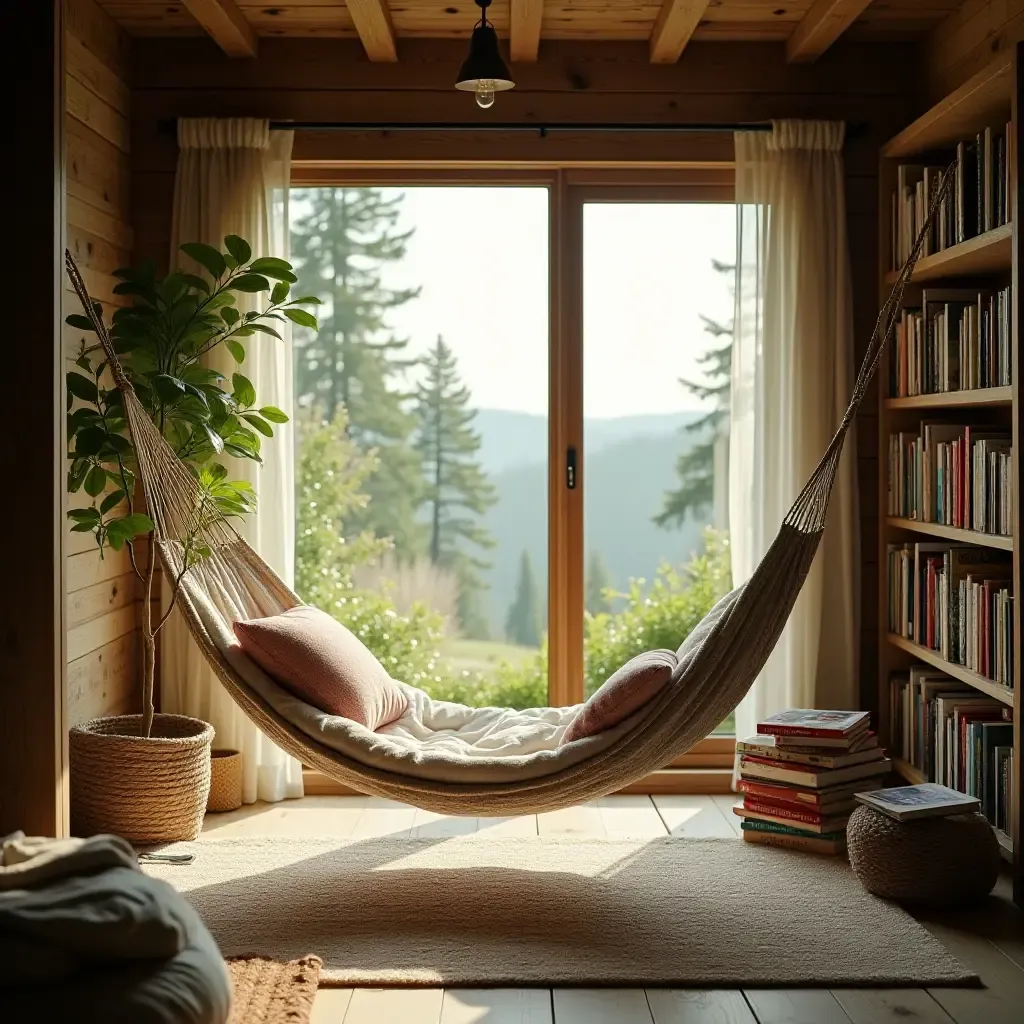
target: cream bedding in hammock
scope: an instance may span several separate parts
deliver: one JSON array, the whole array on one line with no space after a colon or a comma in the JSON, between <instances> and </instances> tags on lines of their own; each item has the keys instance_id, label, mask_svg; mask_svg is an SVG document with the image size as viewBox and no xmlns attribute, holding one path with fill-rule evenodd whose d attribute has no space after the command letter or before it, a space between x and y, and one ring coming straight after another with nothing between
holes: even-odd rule
<instances>
[{"instance_id":1,"label":"cream bedding in hammock","mask_svg":"<svg viewBox=\"0 0 1024 1024\"><path fill-rule=\"evenodd\" d=\"M269 676L243 652L230 627L234 621L275 614L287 607L271 592L252 578L242 589L212 561L192 570L197 578L184 581L189 597L219 652L241 678L280 715L312 739L364 764L424 779L446 782L502 783L546 776L553 770L578 764L614 743L644 717L645 709L602 734L558 748L562 735L581 706L519 710L493 707L473 708L434 699L420 689L398 682L410 700L407 711L395 722L374 732L351 720L328 714L300 699Z\"/></svg>"}]
</instances>

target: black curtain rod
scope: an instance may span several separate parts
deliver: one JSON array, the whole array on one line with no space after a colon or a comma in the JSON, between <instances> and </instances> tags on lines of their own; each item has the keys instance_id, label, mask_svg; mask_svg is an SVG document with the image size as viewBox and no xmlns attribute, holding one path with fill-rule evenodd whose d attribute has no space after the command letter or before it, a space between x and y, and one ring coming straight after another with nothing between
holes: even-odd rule
<instances>
[{"instance_id":1,"label":"black curtain rod","mask_svg":"<svg viewBox=\"0 0 1024 1024\"><path fill-rule=\"evenodd\" d=\"M522 122L380 122L374 123L351 122L270 120L270 130L375 132L527 132L536 133L543 137L555 132L628 133L732 133L738 131L767 132L772 130L771 122L651 123L573 123L557 122L542 124ZM176 135L176 120L160 122L161 131Z\"/></svg>"}]
</instances>

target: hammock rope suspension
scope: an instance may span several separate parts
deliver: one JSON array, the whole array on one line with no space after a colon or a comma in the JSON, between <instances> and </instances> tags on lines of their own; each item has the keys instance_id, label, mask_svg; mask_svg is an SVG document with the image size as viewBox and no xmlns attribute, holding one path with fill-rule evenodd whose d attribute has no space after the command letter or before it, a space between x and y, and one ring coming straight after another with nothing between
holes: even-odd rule
<instances>
[{"instance_id":1,"label":"hammock rope suspension","mask_svg":"<svg viewBox=\"0 0 1024 1024\"><path fill-rule=\"evenodd\" d=\"M750 579L723 598L683 643L671 685L607 739L597 737L531 756L517 777L510 778L507 764L462 769L457 761L389 753L376 734L361 735L356 727L333 739L309 707L305 717L293 714L294 699L237 656L224 641L233 620L281 611L302 603L221 515L149 417L118 358L110 336L69 251L65 257L68 275L104 350L112 379L121 393L158 552L169 580L178 582L177 604L197 644L233 699L263 732L306 764L355 789L445 813L472 815L526 813L563 807L610 793L665 765L708 734L743 698L779 639L817 550L847 434L865 397L899 317L901 300L942 201L950 194L956 165L946 169L924 224L877 319L844 416L829 446L785 517L777 537Z\"/></svg>"}]
</instances>

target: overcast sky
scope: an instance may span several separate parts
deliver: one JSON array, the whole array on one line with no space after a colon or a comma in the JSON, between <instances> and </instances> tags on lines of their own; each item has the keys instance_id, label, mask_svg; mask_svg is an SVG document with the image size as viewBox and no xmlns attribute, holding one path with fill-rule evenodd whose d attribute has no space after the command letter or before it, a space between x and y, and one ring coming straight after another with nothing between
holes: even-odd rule
<instances>
[{"instance_id":1,"label":"overcast sky","mask_svg":"<svg viewBox=\"0 0 1024 1024\"><path fill-rule=\"evenodd\" d=\"M547 414L547 192L541 188L409 187L404 192L402 228L415 228L403 261L385 267L384 282L389 287L423 286L419 298L392 312L389 320L397 333L410 339L410 351L422 354L441 333L455 353L475 406ZM727 276L711 270L711 258L731 262L735 251L734 207L724 204L631 204L588 204L584 221L584 281L585 415L603 417L672 412L700 406L678 383L678 376L699 376L694 359L709 344L698 314L728 322L733 312Z\"/></svg>"}]
</instances>

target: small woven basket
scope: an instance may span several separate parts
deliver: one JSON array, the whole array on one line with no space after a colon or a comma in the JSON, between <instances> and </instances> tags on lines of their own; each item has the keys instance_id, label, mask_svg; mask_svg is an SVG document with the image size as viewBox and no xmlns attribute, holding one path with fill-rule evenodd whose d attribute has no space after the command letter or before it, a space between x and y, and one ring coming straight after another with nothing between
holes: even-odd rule
<instances>
[{"instance_id":1,"label":"small woven basket","mask_svg":"<svg viewBox=\"0 0 1024 1024\"><path fill-rule=\"evenodd\" d=\"M71 728L69 735L72 831L77 837L109 832L135 843L193 840L199 836L210 787L210 752L214 731L210 724L184 715L156 714L150 737L141 737L142 715L133 715L99 718Z\"/></svg>"},{"instance_id":2,"label":"small woven basket","mask_svg":"<svg viewBox=\"0 0 1024 1024\"><path fill-rule=\"evenodd\" d=\"M206 807L207 812L224 812L239 809L242 804L242 753L236 750L215 748L211 752L211 785Z\"/></svg>"},{"instance_id":3,"label":"small woven basket","mask_svg":"<svg viewBox=\"0 0 1024 1024\"><path fill-rule=\"evenodd\" d=\"M854 810L847 826L847 841L850 864L864 887L877 896L911 904L950 906L970 903L986 897L998 878L1001 854L991 826L982 813L972 813L898 821L866 805Z\"/></svg>"}]
</instances>

